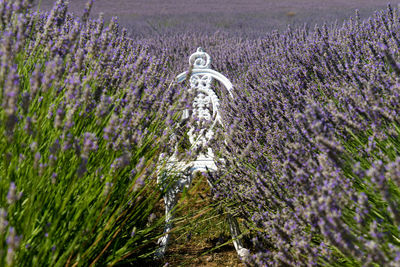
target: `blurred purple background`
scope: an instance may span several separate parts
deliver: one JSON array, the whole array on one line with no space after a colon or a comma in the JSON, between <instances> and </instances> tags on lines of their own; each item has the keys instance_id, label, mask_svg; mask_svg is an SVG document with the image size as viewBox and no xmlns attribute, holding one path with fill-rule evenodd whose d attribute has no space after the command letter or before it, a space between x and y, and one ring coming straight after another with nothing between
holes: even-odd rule
<instances>
[{"instance_id":1,"label":"blurred purple background","mask_svg":"<svg viewBox=\"0 0 400 267\"><path fill-rule=\"evenodd\" d=\"M330 24L337 20L340 24L346 19L355 14L355 9L359 9L362 19L371 16L374 11L386 8L389 0L274 0L154 0L96 0L91 13L94 18L101 12L104 14L107 21L113 16L118 16L120 24L128 29L131 34L150 34L201 30L211 32L219 30L234 33L252 33L252 35L263 34L274 29L281 30L286 29L288 24L295 26L302 26L306 22L312 29L315 24L326 22ZM81 16L87 0L69 0L69 11ZM51 10L54 0L42 0L41 10ZM393 1L392 6L397 7L398 3ZM35 0L36 5L40 0Z\"/></svg>"}]
</instances>

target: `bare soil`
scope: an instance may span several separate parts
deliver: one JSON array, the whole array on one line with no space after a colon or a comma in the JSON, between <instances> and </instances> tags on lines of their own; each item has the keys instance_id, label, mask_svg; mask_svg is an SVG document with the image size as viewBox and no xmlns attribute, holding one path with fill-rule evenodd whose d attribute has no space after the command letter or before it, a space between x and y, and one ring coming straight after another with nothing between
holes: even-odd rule
<instances>
[{"instance_id":1,"label":"bare soil","mask_svg":"<svg viewBox=\"0 0 400 267\"><path fill-rule=\"evenodd\" d=\"M148 266L193 266L198 267L203 266L218 267L227 266L232 267L241 266L245 266L240 260L232 243L227 223L223 214L217 214L209 212L211 201L209 185L204 177L199 177L194 180L193 187L187 192L185 196L179 204L184 208L177 212L178 223L176 224L177 228L186 226L190 230L181 230L176 232L171 235L169 246L164 259L160 261L150 262ZM164 205L161 200L157 216L162 216L164 209ZM189 216L185 218L189 214Z\"/></svg>"}]
</instances>

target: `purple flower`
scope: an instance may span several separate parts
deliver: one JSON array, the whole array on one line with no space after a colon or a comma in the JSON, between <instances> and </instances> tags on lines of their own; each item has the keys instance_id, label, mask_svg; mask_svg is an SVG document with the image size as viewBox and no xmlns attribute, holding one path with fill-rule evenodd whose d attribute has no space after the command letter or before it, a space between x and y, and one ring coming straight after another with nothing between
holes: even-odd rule
<instances>
[{"instance_id":1,"label":"purple flower","mask_svg":"<svg viewBox=\"0 0 400 267\"><path fill-rule=\"evenodd\" d=\"M10 185L9 190L7 194L7 203L11 205L17 202L22 196L22 192L17 192L17 190L16 186L14 182L11 182Z\"/></svg>"}]
</instances>

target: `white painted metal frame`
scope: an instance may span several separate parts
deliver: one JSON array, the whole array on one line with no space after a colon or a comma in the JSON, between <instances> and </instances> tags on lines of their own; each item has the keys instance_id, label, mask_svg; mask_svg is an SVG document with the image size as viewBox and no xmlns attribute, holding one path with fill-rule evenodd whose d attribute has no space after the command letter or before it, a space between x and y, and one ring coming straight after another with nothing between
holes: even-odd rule
<instances>
[{"instance_id":1,"label":"white painted metal frame","mask_svg":"<svg viewBox=\"0 0 400 267\"><path fill-rule=\"evenodd\" d=\"M169 188L164 197L166 216L166 224L164 230L164 236L158 240L159 247L155 256L159 258L163 257L166 251L169 239L169 233L172 229L173 225L173 210L178 200L177 195L182 191L184 187L189 187L195 172L212 172L217 170L212 149L206 144L214 137L214 128L218 124L223 125L221 119L218 109L220 101L217 95L211 88L212 81L215 79L222 83L227 90L231 98L233 98L232 91L233 86L227 78L218 72L210 69L211 61L211 57L199 47L195 53L190 56L189 60L189 64L193 67L190 73L190 90L194 91L195 95L191 110L184 110L183 119L186 119L193 115L198 120L191 127L188 133L189 140L193 149L200 145L207 148L207 152L199 155L194 161L188 162L179 161L176 156L177 152L171 157L167 161L164 167L171 174L176 174L178 178L174 185ZM228 221L235 248L239 256L242 258L249 256L249 251L244 248L240 239L240 231L237 220L228 213ZM178 83L185 81L189 72L186 71L178 75L176 79ZM165 184L166 173L158 175L158 183ZM207 127L202 127L202 122L208 122Z\"/></svg>"}]
</instances>

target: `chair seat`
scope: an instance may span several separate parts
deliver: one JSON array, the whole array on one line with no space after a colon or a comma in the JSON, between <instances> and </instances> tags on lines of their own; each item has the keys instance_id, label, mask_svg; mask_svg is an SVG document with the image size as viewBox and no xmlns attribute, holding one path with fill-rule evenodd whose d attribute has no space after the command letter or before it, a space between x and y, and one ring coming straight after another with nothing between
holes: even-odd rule
<instances>
[{"instance_id":1,"label":"chair seat","mask_svg":"<svg viewBox=\"0 0 400 267\"><path fill-rule=\"evenodd\" d=\"M208 171L212 172L217 171L217 167L215 163L213 155L208 155L200 154L195 160L186 162L178 160L175 156L170 157L167 161L165 165L165 170L166 170L171 173L179 173L183 172L188 171L193 174L193 173L198 171L202 172L206 172Z\"/></svg>"}]
</instances>

